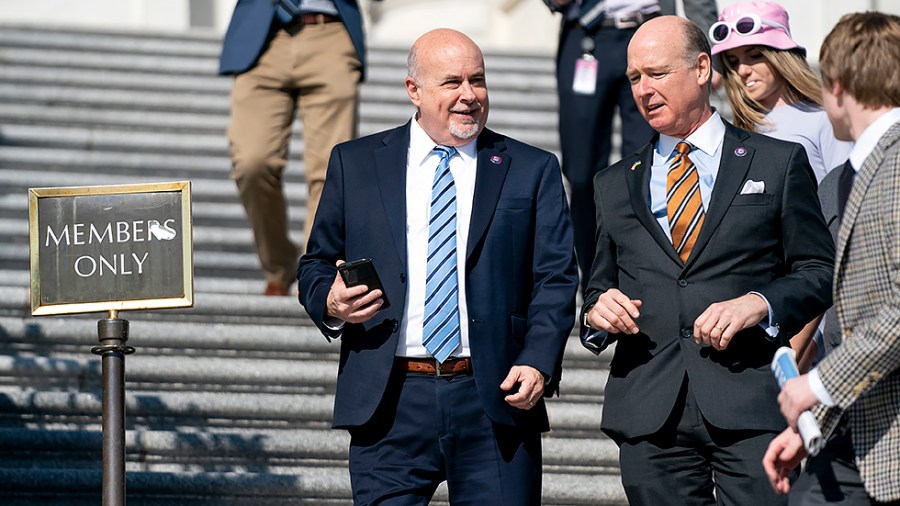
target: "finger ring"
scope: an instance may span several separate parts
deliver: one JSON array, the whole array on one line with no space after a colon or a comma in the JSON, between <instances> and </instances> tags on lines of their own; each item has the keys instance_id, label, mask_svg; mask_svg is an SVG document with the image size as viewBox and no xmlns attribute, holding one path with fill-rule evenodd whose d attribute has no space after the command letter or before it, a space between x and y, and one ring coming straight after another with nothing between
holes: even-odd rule
<instances>
[{"instance_id":1,"label":"finger ring","mask_svg":"<svg viewBox=\"0 0 900 506\"><path fill-rule=\"evenodd\" d=\"M720 331L720 333L724 331L724 328L720 326L716 325L714 328Z\"/></svg>"},{"instance_id":2,"label":"finger ring","mask_svg":"<svg viewBox=\"0 0 900 506\"><path fill-rule=\"evenodd\" d=\"M529 404L532 408L533 407L536 405L536 402L534 401L530 401Z\"/></svg>"}]
</instances>

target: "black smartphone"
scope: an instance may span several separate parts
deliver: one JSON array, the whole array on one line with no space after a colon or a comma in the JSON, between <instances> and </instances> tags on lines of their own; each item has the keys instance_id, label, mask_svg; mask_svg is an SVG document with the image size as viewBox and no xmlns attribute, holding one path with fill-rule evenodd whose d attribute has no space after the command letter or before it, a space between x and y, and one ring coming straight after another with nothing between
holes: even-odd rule
<instances>
[{"instance_id":1,"label":"black smartphone","mask_svg":"<svg viewBox=\"0 0 900 506\"><path fill-rule=\"evenodd\" d=\"M338 266L338 270L346 286L350 287L360 285L366 285L370 291L377 289L382 291L382 297L383 303L380 309L386 309L390 305L384 289L373 263L371 259L366 258L344 263Z\"/></svg>"}]
</instances>

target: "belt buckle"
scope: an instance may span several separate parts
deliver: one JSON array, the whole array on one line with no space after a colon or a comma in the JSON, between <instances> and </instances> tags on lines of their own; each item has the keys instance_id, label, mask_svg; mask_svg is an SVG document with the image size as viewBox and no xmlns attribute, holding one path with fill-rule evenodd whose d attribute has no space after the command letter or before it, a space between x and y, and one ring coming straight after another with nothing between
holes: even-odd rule
<instances>
[{"instance_id":1,"label":"belt buckle","mask_svg":"<svg viewBox=\"0 0 900 506\"><path fill-rule=\"evenodd\" d=\"M627 29L634 28L641 25L643 21L642 13L638 12L630 13L620 16L616 15L614 19L616 29Z\"/></svg>"},{"instance_id":2,"label":"belt buckle","mask_svg":"<svg viewBox=\"0 0 900 506\"><path fill-rule=\"evenodd\" d=\"M434 359L435 363L436 377L438 377L451 376L452 374L453 373L443 374L441 368L441 363L438 359Z\"/></svg>"}]
</instances>

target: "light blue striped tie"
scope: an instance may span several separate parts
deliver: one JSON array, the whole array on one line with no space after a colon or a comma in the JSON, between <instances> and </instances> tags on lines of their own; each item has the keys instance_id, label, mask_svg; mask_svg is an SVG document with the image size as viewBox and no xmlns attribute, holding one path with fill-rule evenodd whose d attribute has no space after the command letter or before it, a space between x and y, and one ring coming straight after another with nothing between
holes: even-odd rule
<instances>
[{"instance_id":1,"label":"light blue striped tie","mask_svg":"<svg viewBox=\"0 0 900 506\"><path fill-rule=\"evenodd\" d=\"M440 156L440 161L435 173L432 195L430 215L423 334L423 346L441 363L460 346L460 323L458 303L457 256L456 239L456 188L450 168L450 159L458 153L454 147L438 146L433 150Z\"/></svg>"},{"instance_id":2,"label":"light blue striped tie","mask_svg":"<svg viewBox=\"0 0 900 506\"><path fill-rule=\"evenodd\" d=\"M285 25L289 25L293 19L299 12L299 0L276 0L276 14L279 20Z\"/></svg>"}]
</instances>

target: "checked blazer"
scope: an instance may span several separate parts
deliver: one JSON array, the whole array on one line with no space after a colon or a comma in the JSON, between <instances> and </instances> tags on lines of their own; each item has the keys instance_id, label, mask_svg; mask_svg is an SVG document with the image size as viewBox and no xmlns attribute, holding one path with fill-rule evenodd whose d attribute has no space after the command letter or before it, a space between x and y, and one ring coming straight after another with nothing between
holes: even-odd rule
<instances>
[{"instance_id":1,"label":"checked blazer","mask_svg":"<svg viewBox=\"0 0 900 506\"><path fill-rule=\"evenodd\" d=\"M857 174L842 221L838 241L834 285L835 308L843 336L843 343L829 354L818 366L820 378L837 405L833 408L817 407L816 411L824 433L829 434L843 415L851 428L855 458L867 493L878 501L900 500L900 365L900 232L900 123L895 123L882 137Z\"/></svg>"}]
</instances>

